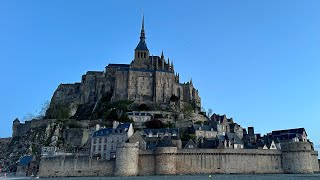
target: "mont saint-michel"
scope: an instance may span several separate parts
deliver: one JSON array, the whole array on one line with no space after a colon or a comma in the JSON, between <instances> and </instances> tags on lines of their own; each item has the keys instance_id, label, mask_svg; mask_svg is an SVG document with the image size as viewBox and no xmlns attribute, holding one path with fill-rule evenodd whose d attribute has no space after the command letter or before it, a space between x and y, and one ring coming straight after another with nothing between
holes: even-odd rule
<instances>
[{"instance_id":1,"label":"mont saint-michel","mask_svg":"<svg viewBox=\"0 0 320 180\"><path fill-rule=\"evenodd\" d=\"M60 84L53 95L44 117L39 117L25 122L15 119L12 125L12 138L1 139L0 160L1 170L7 172L14 172L18 175L34 175L42 177L77 176L128 176L225 173L314 173L319 171L318 154L303 127L288 129L275 130L263 135L254 131L254 127L244 128L233 119L225 115L204 112L201 107L200 91L194 87L192 80L185 82L180 82L180 74L175 71L174 64L163 52L158 55L153 55L147 45L145 27L143 18L141 28L140 39L134 51L132 60L128 60L129 64L108 64L103 71L89 71L81 77L81 82L66 84Z\"/></svg>"}]
</instances>

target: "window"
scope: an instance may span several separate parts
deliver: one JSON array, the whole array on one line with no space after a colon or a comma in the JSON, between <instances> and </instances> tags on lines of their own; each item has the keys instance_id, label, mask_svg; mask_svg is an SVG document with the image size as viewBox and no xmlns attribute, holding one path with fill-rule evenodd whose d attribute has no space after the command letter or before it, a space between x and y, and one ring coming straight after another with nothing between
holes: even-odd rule
<instances>
[{"instance_id":1,"label":"window","mask_svg":"<svg viewBox=\"0 0 320 180\"><path fill-rule=\"evenodd\" d=\"M102 143L102 138L99 138L99 143Z\"/></svg>"},{"instance_id":2,"label":"window","mask_svg":"<svg viewBox=\"0 0 320 180\"><path fill-rule=\"evenodd\" d=\"M104 142L107 143L107 138L104 138Z\"/></svg>"},{"instance_id":3,"label":"window","mask_svg":"<svg viewBox=\"0 0 320 180\"><path fill-rule=\"evenodd\" d=\"M94 145L95 144L97 143L97 139L95 138L93 141Z\"/></svg>"},{"instance_id":4,"label":"window","mask_svg":"<svg viewBox=\"0 0 320 180\"><path fill-rule=\"evenodd\" d=\"M94 145L93 147L93 151L96 151L96 146Z\"/></svg>"},{"instance_id":5,"label":"window","mask_svg":"<svg viewBox=\"0 0 320 180\"><path fill-rule=\"evenodd\" d=\"M104 150L107 150L107 145L104 145Z\"/></svg>"},{"instance_id":6,"label":"window","mask_svg":"<svg viewBox=\"0 0 320 180\"><path fill-rule=\"evenodd\" d=\"M101 145L99 145L98 151L101 151Z\"/></svg>"}]
</instances>

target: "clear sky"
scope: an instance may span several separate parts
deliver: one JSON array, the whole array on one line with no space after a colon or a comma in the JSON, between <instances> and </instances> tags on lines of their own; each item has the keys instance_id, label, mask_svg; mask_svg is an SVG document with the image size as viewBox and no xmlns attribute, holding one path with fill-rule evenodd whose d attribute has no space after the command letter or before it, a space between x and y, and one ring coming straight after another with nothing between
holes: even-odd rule
<instances>
[{"instance_id":1,"label":"clear sky","mask_svg":"<svg viewBox=\"0 0 320 180\"><path fill-rule=\"evenodd\" d=\"M180 73L181 80L186 81L192 77L194 85L199 90L204 108L212 108L215 113L226 114L244 127L254 126L256 132L264 133L280 129L305 127L311 140L320 147L320 78L320 1L271 0L265 1L237 1L186 1L148 1L104 1L59 0L51 1L36 0L28 1L1 0L0 5L0 73L1 77L0 100L0 137L6 137L11 135L12 120L17 117L21 119L28 113L37 113L44 102L50 100L53 93L60 83L80 82L82 74L89 70L103 70L108 63L130 63L133 58L134 49L139 41L142 13L145 17L146 40L151 54L160 55L161 50L174 62L175 70Z\"/></svg>"}]
</instances>

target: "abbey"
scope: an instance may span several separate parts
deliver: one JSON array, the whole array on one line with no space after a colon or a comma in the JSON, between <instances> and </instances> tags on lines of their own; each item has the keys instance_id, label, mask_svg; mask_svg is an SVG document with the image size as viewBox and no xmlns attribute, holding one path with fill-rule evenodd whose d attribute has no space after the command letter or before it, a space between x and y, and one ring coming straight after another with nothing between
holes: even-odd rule
<instances>
[{"instance_id":1,"label":"abbey","mask_svg":"<svg viewBox=\"0 0 320 180\"><path fill-rule=\"evenodd\" d=\"M137 102L143 102L170 103L170 100L175 99L177 107L183 107L184 103L190 103L196 111L201 108L201 99L199 96L198 90L194 88L192 80L186 83L179 83L179 74L175 72L173 62L170 62L169 58L165 59L163 52L160 57L151 55L147 46L143 18L140 39L140 40L134 51L134 58L130 64L109 64L105 69L105 71L88 71L85 76L83 74L81 83L69 84L61 84L57 89L52 98L48 114L50 118L50 110L54 109L54 106L64 105L71 110L71 116L76 112L79 105L84 104L96 104L104 96L109 95L111 101L126 100L131 100Z\"/></svg>"}]
</instances>

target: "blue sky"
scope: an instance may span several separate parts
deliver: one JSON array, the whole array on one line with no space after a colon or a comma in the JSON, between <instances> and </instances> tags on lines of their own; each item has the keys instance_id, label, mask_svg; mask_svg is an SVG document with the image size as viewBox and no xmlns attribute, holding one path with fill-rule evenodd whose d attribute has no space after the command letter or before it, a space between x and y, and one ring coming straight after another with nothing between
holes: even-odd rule
<instances>
[{"instance_id":1,"label":"blue sky","mask_svg":"<svg viewBox=\"0 0 320 180\"><path fill-rule=\"evenodd\" d=\"M279 129L305 127L310 138L316 145L320 145L319 121L320 117L320 60L320 1L254 1L133 1L88 1L72 0L42 1L38 0L28 1L9 1L0 1L0 73L1 77L0 100L0 137L10 136L12 120L17 117L21 119L28 113L37 113L44 102L50 100L54 91L60 83L68 83L79 82L82 74L89 70L103 70L108 63L130 63L133 58L134 49L138 42L142 16L144 12L147 43L152 55L160 55L161 51L174 62L175 70L180 73L180 78L184 81L192 79L202 98L203 107L212 108L215 113L226 114L244 127L254 126L256 132L265 133Z\"/></svg>"}]
</instances>

